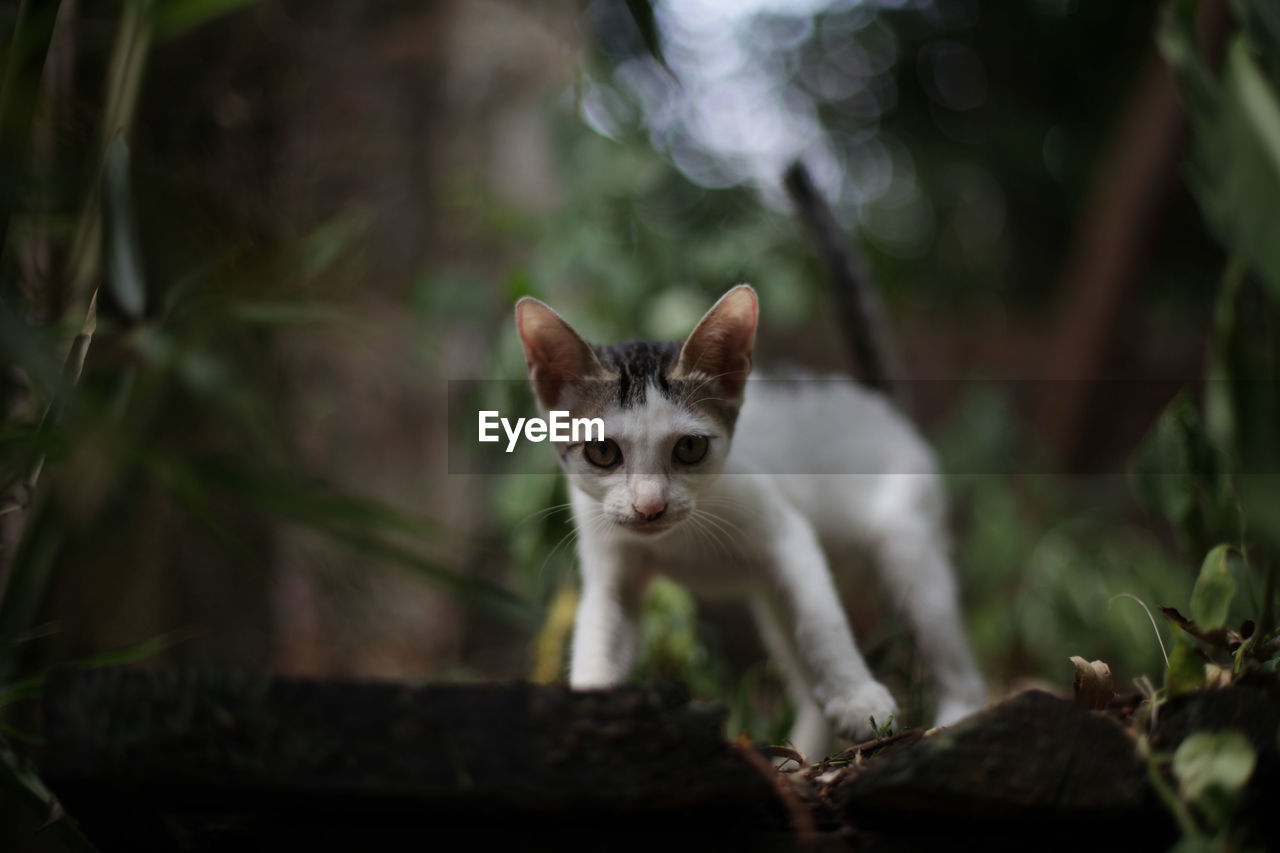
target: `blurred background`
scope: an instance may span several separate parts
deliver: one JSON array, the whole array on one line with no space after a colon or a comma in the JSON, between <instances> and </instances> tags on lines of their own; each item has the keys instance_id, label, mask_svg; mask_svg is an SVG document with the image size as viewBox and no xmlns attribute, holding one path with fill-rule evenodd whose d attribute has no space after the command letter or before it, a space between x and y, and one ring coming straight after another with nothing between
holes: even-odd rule
<instances>
[{"instance_id":1,"label":"blurred background","mask_svg":"<svg viewBox=\"0 0 1280 853\"><path fill-rule=\"evenodd\" d=\"M1209 447L1199 413L1215 340L1274 340L1265 238L1232 253L1230 216L1270 200L1265 179L1230 184L1249 199L1209 202L1213 169L1188 168L1190 123L1166 56L1210 81L1229 41L1247 25L1254 51L1271 48L1268 14L1212 3L950 0L544 0L257 0L24 1L0 5L7 69L0 114L4 254L0 274L4 500L0 614L4 682L14 684L62 661L230 666L295 674L428 680L559 679L573 569L571 527L553 457L503 476L450 474L445 450L449 380L522 378L524 369L510 309L522 294L548 300L591 341L683 337L715 297L741 280L758 287L764 312L758 358L850 372L822 266L780 185L785 166L800 157L867 263L913 383L913 415L939 451L952 497L956 556L971 637L995 695L1031 680L1068 685L1071 654L1108 660L1120 685L1164 669L1157 627L1140 604L1185 606L1203 556L1223 525L1207 497L1232 463ZM734 728L779 738L787 716L762 655L731 613L716 620L665 584L651 598L640 677L683 676L699 695L730 700ZM857 616L861 646L922 723L930 700L908 643L890 617L873 606ZM1274 51L1257 66L1274 81Z\"/></svg>"}]
</instances>

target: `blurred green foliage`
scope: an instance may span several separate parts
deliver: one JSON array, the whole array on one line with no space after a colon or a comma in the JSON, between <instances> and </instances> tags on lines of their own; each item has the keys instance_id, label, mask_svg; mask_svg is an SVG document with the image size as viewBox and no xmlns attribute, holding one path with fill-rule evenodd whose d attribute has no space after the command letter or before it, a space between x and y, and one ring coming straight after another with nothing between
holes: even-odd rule
<instances>
[{"instance_id":1,"label":"blurred green foliage","mask_svg":"<svg viewBox=\"0 0 1280 853\"><path fill-rule=\"evenodd\" d=\"M492 323L496 329L489 363L469 367L475 376L523 378L524 359L509 310L520 295L536 295L561 312L588 340L604 342L638 338L679 339L732 282L752 281L769 305L771 326L778 331L795 330L817 309L819 273L794 222L784 214L766 209L749 189L711 190L693 185L654 152L640 134L614 141L591 132L559 105L549 113L563 196L552 211L531 211L488 194L470 180L460 178L453 204L480 223L502 222L496 242L522 245L500 290L500 303L495 310L492 294L467 267L424 272L415 285L413 299L425 327ZM567 577L574 555L566 493L553 454L540 454L493 482L491 529L509 545L520 588L543 603ZM523 383L493 382L488 408L528 411L532 401ZM560 504L560 511L538 512Z\"/></svg>"},{"instance_id":2,"label":"blurred green foliage","mask_svg":"<svg viewBox=\"0 0 1280 853\"><path fill-rule=\"evenodd\" d=\"M1107 127L1097 116L1119 108L1117 80L1135 71L1135 44L1149 44L1154 5L1129 6L1100 25L1098 9L1045 4L1012 10L1008 22L939 16L925 20L906 12L878 12L874 26L850 31L853 39L894 34L899 103L879 125L907 142L930 203L942 215L937 237L924 254L894 255L863 221L859 232L889 302L966 306L961 312L1010 299L1036 304L1045 297ZM590 341L681 337L728 284L747 280L760 289L766 324L784 343L830 303L821 272L795 221L746 188L700 187L654 150L636 104L618 112L634 121L611 128L612 139L589 131L559 104L551 110L562 197L550 212L526 213L471 189L467 201L503 223L525 245L506 280L505 299L534 294L560 310ZM1107 659L1122 679L1162 669L1161 648L1147 613L1123 593L1151 605L1186 602L1194 579L1160 533L1138 517L1121 476L1071 480L1047 475L957 473L949 478L957 519L957 557L971 635L985 671L997 686L1029 677L1065 682L1068 654ZM761 717L749 697L767 670L727 668L713 628L701 624L692 603L665 589L651 600L639 677L681 674L705 695L732 696L736 724L768 739L786 732L784 702ZM539 515L539 510L566 501L562 483L547 476L494 480L495 530L512 530L510 555L537 599L573 577L572 529L567 508ZM1043 469L1006 392L976 380L931 432L946 470L1008 472ZM971 115L940 117L916 71L919 48L938 38L961 39L990 66L991 101ZM972 253L946 233L992 213L948 200L946 174L959 163L987 171L981 180L998 192L1004 230L982 252ZM1182 217L1172 223L1174 249L1160 258L1183 289L1202 280L1214 253ZM462 273L423 279L423 314L454 316L440 294L453 294L480 314L489 309ZM893 650L903 635L862 638L872 658L897 685L920 692L911 657ZM489 376L523 376L523 360L510 322L500 315ZM1089 35L1097 71L1078 79L1069 46ZM611 69L643 47L602 54L592 83L608 86ZM1050 158L1043 143L1048 134L1066 147ZM839 105L827 104L829 126L840 130ZM1002 40L1005 25L1028 33L1020 41ZM952 119L968 126L966 134L948 132ZM911 720L923 723L927 711L916 707ZM810 60L822 60L815 35ZM690 643L692 625L705 644ZM549 454L542 474L556 471Z\"/></svg>"},{"instance_id":3,"label":"blurred green foliage","mask_svg":"<svg viewBox=\"0 0 1280 853\"><path fill-rule=\"evenodd\" d=\"M937 224L925 250L903 253L882 240L874 204L859 219L859 234L890 302L961 306L961 312L990 304L1041 304L1048 294L1099 155L1127 87L1156 23L1158 4L1126 4L1123 10L1071 3L1002 7L999 15L960 13L985 4L941 3L930 13L884 10L869 25L846 29L852 39L892 36L897 102L875 125L904 142ZM1236 314L1219 303L1212 381L1204 396L1233 398L1200 416L1191 396L1178 397L1133 459L1132 491L1157 517L1172 522L1178 547L1138 512L1121 476L1075 478L1013 473L957 473L948 478L957 517L957 557L971 635L984 668L996 685L1034 677L1064 683L1069 653L1107 660L1122 681L1165 669L1160 638L1172 629L1149 615L1158 607L1205 601L1189 564L1219 541L1241 542L1244 526L1229 449L1211 434L1225 423L1262 452L1276 447L1266 419L1275 393L1220 367L1224 358L1266 363L1275 337L1258 335L1258 316L1247 314L1248 334L1231 333ZM551 215L529 219L525 232L533 246L508 279L508 297L532 293L556 306L591 340L681 336L727 284L744 279L760 287L768 325L792 334L827 303L819 272L792 221L742 189L701 188L653 151L636 104L617 111L635 122L610 128L611 140L561 118L555 123L564 197ZM1276 233L1267 182L1242 179L1250 166L1230 162L1231 133L1263 133L1240 144L1260 153L1252 167L1268 166L1271 119L1253 64L1273 69L1274 61L1236 43L1217 98L1234 106L1212 112L1224 129L1206 133L1199 114L1191 184L1218 236L1248 227L1242 239L1261 265L1270 245L1248 234ZM1004 472L1042 469L1010 398L998 387L975 382L931 433L946 470ZM1204 289L1220 256L1203 234L1192 206L1177 204L1162 232L1146 311L1166 317L1175 305L1187 327L1210 301ZM679 673L712 695L735 695L732 677L706 646L690 642L693 604L664 589L652 601L640 671L649 677ZM990 85L984 105L952 112L930 95L923 48L940 41L961 43L982 61ZM538 531L525 524L513 543L514 560L550 585L570 576L572 534L566 510L544 516ZM563 502L563 487L510 482L495 487L503 523L517 523L548 502ZM1267 595L1242 561L1231 560L1237 590L1227 618L1238 621ZM594 83L609 86L611 69L646 47L607 38ZM958 232L998 211L1003 230L977 252ZM516 335L499 336L494 369L504 376L523 373ZM897 684L915 684L910 658L883 652L879 638L871 638L872 653L899 670ZM1254 3L1237 9L1257 45L1271 36ZM856 121L828 102L824 118L838 140ZM796 52L801 61L821 62L832 44L815 36ZM952 180L958 167L996 193L974 195ZM785 731L775 717L750 723L758 737ZM838 12L818 14L811 33L829 30ZM1091 58L1087 75L1076 59L1085 40ZM1231 192L1248 192L1252 201L1234 203ZM1248 103L1262 112L1242 117Z\"/></svg>"},{"instance_id":4,"label":"blurred green foliage","mask_svg":"<svg viewBox=\"0 0 1280 853\"><path fill-rule=\"evenodd\" d=\"M1280 652L1276 647L1276 577L1280 567L1280 537L1274 510L1280 490L1280 455L1275 438L1280 432L1280 270L1273 237L1280 232L1280 213L1273 203L1280 176L1280 22L1266 3L1238 2L1231 7L1242 28L1228 36L1222 70L1216 74L1200 56L1195 25L1197 3L1181 0L1171 4L1160 32L1161 47L1178 74L1193 128L1190 180L1208 224L1230 254L1218 292L1202 425L1185 399L1176 401L1163 415L1135 464L1135 482L1145 502L1175 525L1194 556L1206 554L1190 602L1191 619L1180 626L1179 647L1224 658L1236 673L1262 664L1273 669ZM1170 689L1181 690L1204 684L1205 674L1171 667Z\"/></svg>"},{"instance_id":5,"label":"blurred green foliage","mask_svg":"<svg viewBox=\"0 0 1280 853\"><path fill-rule=\"evenodd\" d=\"M0 273L0 350L9 369L0 378L0 484L7 492L42 467L34 492L13 505L26 516L0 611L0 643L43 632L35 620L59 575L147 540L136 519L160 517L249 576L264 571L271 557L267 526L283 523L319 530L356 552L420 570L473 602L511 599L458 573L469 547L441 528L303 473L280 409L279 329L301 324L330 328L343 318L315 284L360 235L360 217L341 217L292 245L245 246L153 231L176 199L143 178L146 163L130 163L127 135L75 140L44 173L12 153L16 131L6 124L0 183L10 238ZM1228 597L1224 626L1256 613L1261 638L1274 594L1277 426L1277 224L1276 16L1263 1L1233 4L1244 29L1232 39L1221 76L1200 61L1189 28L1195 4L1177 0L1159 42L1181 74L1195 132L1190 183L1219 250L1185 198L1172 205L1143 309L1198 331L1223 250L1230 256L1213 319L1214 343L1203 407L1192 392L1172 404L1134 460L1133 489L1153 515L1141 518L1119 477L1074 480L1011 472L1040 463L1013 400L1000 387L973 382L930 431L949 479L956 520L956 553L973 645L995 686L1034 677L1065 685L1071 653L1109 660L1121 681L1164 666L1148 615L1126 593L1152 606L1190 604L1193 618L1216 622ZM820 13L777 61L810 96L849 167L874 138L915 188L905 196L888 193L845 213L890 305L900 312L924 305L959 325L984 311L1037 310L1046 305L1105 144L1150 43L1161 3L938 1L930 4L844 4ZM424 361L449 370L444 331L458 327L484 339L485 362L465 366L472 376L518 379L525 371L509 308L528 293L550 302L592 341L680 337L730 284L748 280L760 290L769 332L781 347L803 338L829 303L821 271L791 214L769 207L751 187L700 187L656 148L643 114L615 78L619 66L657 44L651 16L632 41L601 38L575 94L604 86L618 106L611 139L584 126L579 103L566 97L547 107L559 199L536 210L501 197L484 175L453 175L436 203L442 216L495 250L507 270L496 284L484 266L432 264L405 294L421 319ZM650 600L639 675L687 678L700 695L728 697L736 727L773 741L785 736L788 713L764 664L735 668L687 594L660 584ZM491 478L488 527L522 594L542 603L572 577L573 531L554 457L547 453L513 476ZM67 382L64 353L84 322L84 299L30 290L13 255L14 240L44 240L63 255L87 218L100 216L105 238L97 328L81 380ZM130 0L138 25L154 38L178 37L244 0ZM885 109L868 116L858 94L829 98L814 82L836 52L887 58L864 83ZM976 62L986 95L965 105L936 86L947 56ZM912 660L888 634L863 642L898 687L919 691ZM29 692L28 643L0 656L0 683ZM1220 573L1198 582L1192 569L1223 544L1233 596ZM493 382L491 409L525 408L526 389ZM1189 640L1173 648L1171 670L1202 681ZM5 19L22 51L42 42ZM34 100L33 90L0 106L4 116ZM1154 522L1171 522L1176 543Z\"/></svg>"},{"instance_id":6,"label":"blurred green foliage","mask_svg":"<svg viewBox=\"0 0 1280 853\"><path fill-rule=\"evenodd\" d=\"M447 587L463 602L520 613L522 602L498 587L462 573L458 545L446 529L367 496L353 494L306 470L288 421L281 331L300 326L333 330L342 314L318 286L326 272L346 257L360 224L344 216L295 242L209 241L195 248L169 215L139 215L139 178L130 161L129 128L151 37L173 37L246 4L241 0L130 0L86 13L88 35L62 47L83 51L82 62L103 66L102 89L73 134L31 133L32 104L51 96L40 76L58 3L22 3L16 15L4 14L0 130L6 156L0 160L0 232L9 238L0 247L0 562L0 824L2 847L11 828L53 822L64 844L84 846L31 769L28 747L39 739L34 700L54 666L103 666L183 655L199 639L206 657L265 663L259 638L266 626L275 532L292 526L309 530L367 560L405 567ZM71 611L108 627L124 612L145 625L180 629L105 653L88 627L51 621L67 600ZM244 629L205 639L190 627L206 604L189 585L206 570ZM8 818L26 811L35 817L22 823ZM126 634L138 627L121 618Z\"/></svg>"},{"instance_id":7,"label":"blurred green foliage","mask_svg":"<svg viewBox=\"0 0 1280 853\"><path fill-rule=\"evenodd\" d=\"M1277 626L1277 580L1280 575L1280 448L1280 260L1274 235L1280 234L1280 209L1273 203L1280 186L1280 17L1271 3L1241 0L1229 4L1239 28L1228 34L1220 71L1204 61L1196 27L1197 1L1175 0L1169 6L1159 34L1160 47L1178 75L1193 131L1189 180L1208 225L1228 253L1217 298L1201 419L1187 398L1176 399L1164 413L1135 460L1134 486L1148 507L1174 525L1190 558L1204 557L1189 600L1189 616L1165 612L1178 627L1160 698L1229 681L1240 674L1276 673L1280 658L1280 630ZM1163 789L1155 764L1152 779L1184 831L1179 850L1235 849L1249 845L1255 828L1240 826L1234 817L1257 761L1254 745L1237 731L1195 732L1182 743L1170 763L1178 794Z\"/></svg>"},{"instance_id":8,"label":"blurred green foliage","mask_svg":"<svg viewBox=\"0 0 1280 853\"><path fill-rule=\"evenodd\" d=\"M1147 611L1134 598L1153 610L1159 605L1186 601L1193 580L1160 533L1138 517L1121 474L1072 478L1051 473L1004 473L981 473L1009 471L1009 460L1021 457L1029 471L1052 471L1045 461L1026 451L1015 409L1000 385L975 382L951 416L936 428L933 439L944 471L951 470L947 487L954 508L955 552L970 639L994 690L1030 679L1064 687L1068 655L1077 653L1108 662L1120 683L1163 668L1161 644Z\"/></svg>"}]
</instances>

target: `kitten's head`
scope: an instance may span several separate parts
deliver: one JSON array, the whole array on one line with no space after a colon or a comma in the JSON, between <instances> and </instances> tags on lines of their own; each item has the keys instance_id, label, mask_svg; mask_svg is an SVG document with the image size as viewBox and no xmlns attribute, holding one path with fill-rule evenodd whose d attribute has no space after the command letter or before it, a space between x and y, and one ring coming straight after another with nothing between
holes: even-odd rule
<instances>
[{"instance_id":1,"label":"kitten's head","mask_svg":"<svg viewBox=\"0 0 1280 853\"><path fill-rule=\"evenodd\" d=\"M750 366L759 309L754 289L740 284L720 298L683 343L638 341L603 347L590 347L560 316L539 300L525 297L516 304L516 320L535 394L543 411L568 410L573 418L602 418L604 426L604 441L556 443L562 465L572 483L599 503L603 517L638 536L657 536L677 526L692 514L698 497L725 463Z\"/></svg>"}]
</instances>

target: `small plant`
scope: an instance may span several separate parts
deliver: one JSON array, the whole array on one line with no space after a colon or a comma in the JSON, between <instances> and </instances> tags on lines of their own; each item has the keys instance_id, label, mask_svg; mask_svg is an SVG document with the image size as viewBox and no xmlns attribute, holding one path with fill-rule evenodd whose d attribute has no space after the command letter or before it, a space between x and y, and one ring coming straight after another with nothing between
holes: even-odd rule
<instances>
[{"instance_id":1,"label":"small plant","mask_svg":"<svg viewBox=\"0 0 1280 853\"><path fill-rule=\"evenodd\" d=\"M1149 782L1170 811L1184 836L1174 849L1180 853L1237 849L1233 819L1241 803L1245 788L1252 777L1257 761L1256 751L1240 732L1227 730L1218 732L1196 732L1187 737L1171 755L1152 752L1145 737L1139 740L1139 750L1147 758ZM1166 771L1172 775L1176 788L1166 780Z\"/></svg>"},{"instance_id":2,"label":"small plant","mask_svg":"<svg viewBox=\"0 0 1280 853\"><path fill-rule=\"evenodd\" d=\"M1202 414L1186 393L1171 402L1134 458L1133 485L1144 505L1171 524L1186 551L1203 556L1186 615L1172 606L1160 610L1177 629L1161 690L1146 689L1153 724L1161 701L1197 689L1230 686L1246 675L1274 676L1280 656L1280 631L1276 623L1277 573L1280 569L1280 486L1275 475L1280 466L1280 261L1273 235L1280 232L1280 213L1273 203L1280 181L1280 20L1263 2L1239 2L1231 6L1240 30L1228 36L1221 75L1215 74L1201 57L1195 34L1196 1L1176 0L1169 5L1158 39L1165 56L1177 74L1193 130L1189 183L1207 222L1228 252L1215 311ZM1183 832L1177 851L1234 849L1241 841L1235 817L1257 762L1256 747L1239 731L1191 732L1172 755L1152 753L1145 735L1138 742L1148 759L1150 783L1166 804Z\"/></svg>"},{"instance_id":3,"label":"small plant","mask_svg":"<svg viewBox=\"0 0 1280 853\"><path fill-rule=\"evenodd\" d=\"M1280 485L1273 473L1280 469L1280 332L1280 255L1271 236L1280 231L1274 193L1280 184L1280 20L1261 2L1241 2L1232 7L1241 29L1228 37L1222 71L1217 76L1200 56L1194 28L1195 0L1177 0L1169 6L1158 38L1165 57L1176 71L1194 132L1189 182L1208 223L1228 252L1215 311L1201 415L1188 394L1179 395L1166 409L1134 460L1134 487L1145 506L1171 523L1185 549L1204 558L1190 599L1190 616L1167 606L1161 611L1179 630L1170 656L1165 688L1172 694L1208 684L1225 684L1250 671L1274 672L1280 644L1276 621L1277 572L1280 568Z\"/></svg>"},{"instance_id":4,"label":"small plant","mask_svg":"<svg viewBox=\"0 0 1280 853\"><path fill-rule=\"evenodd\" d=\"M883 725L878 725L874 716L868 718L876 740L880 740L892 736L895 717L891 714Z\"/></svg>"}]
</instances>

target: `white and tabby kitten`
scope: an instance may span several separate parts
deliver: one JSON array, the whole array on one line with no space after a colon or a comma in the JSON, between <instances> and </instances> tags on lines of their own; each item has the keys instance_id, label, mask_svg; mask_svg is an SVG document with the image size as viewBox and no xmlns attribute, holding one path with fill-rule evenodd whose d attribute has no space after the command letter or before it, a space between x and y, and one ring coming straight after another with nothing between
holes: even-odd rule
<instances>
[{"instance_id":1,"label":"white and tabby kitten","mask_svg":"<svg viewBox=\"0 0 1280 853\"><path fill-rule=\"evenodd\" d=\"M791 741L809 757L826 754L832 729L843 738L864 739L898 712L893 696L870 672L854 644L831 561L856 556L871 561L912 629L939 692L938 724L948 724L983 703L986 691L965 641L946 544L944 497L931 452L904 417L881 395L852 382L747 382L759 312L756 292L744 284L731 289L708 312L683 344L642 341L592 348L552 309L531 297L519 300L515 317L539 406L603 419L605 441L556 444L569 483L583 582L573 641L570 682L576 688L606 687L624 681L635 654L643 589L658 571L701 595L745 595L770 654L780 663L799 714Z\"/></svg>"}]
</instances>

